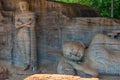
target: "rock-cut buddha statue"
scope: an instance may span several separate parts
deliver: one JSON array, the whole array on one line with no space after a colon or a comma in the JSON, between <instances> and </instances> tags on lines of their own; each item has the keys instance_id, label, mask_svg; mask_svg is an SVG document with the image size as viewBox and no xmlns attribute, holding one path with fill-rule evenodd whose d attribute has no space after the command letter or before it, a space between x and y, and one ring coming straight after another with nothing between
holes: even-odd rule
<instances>
[{"instance_id":1,"label":"rock-cut buddha statue","mask_svg":"<svg viewBox=\"0 0 120 80\"><path fill-rule=\"evenodd\" d=\"M29 6L27 2L25 1L20 1L19 4L20 11L17 13L16 12L15 19L15 26L18 31L17 38L18 47L20 51L22 57L23 63L23 70L29 69L30 68L34 71L36 70L37 66L36 51L36 42L35 27L35 15L34 13L29 11Z\"/></svg>"}]
</instances>

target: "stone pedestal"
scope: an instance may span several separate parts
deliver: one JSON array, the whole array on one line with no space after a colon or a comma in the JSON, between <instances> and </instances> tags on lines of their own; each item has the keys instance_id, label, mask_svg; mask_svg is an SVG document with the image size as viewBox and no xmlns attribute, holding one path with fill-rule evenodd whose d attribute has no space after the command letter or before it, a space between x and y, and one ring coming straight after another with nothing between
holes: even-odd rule
<instances>
[{"instance_id":1,"label":"stone pedestal","mask_svg":"<svg viewBox=\"0 0 120 80\"><path fill-rule=\"evenodd\" d=\"M81 78L78 76L65 75L51 74L36 74L34 75L29 77L23 80L100 80L97 78Z\"/></svg>"}]
</instances>

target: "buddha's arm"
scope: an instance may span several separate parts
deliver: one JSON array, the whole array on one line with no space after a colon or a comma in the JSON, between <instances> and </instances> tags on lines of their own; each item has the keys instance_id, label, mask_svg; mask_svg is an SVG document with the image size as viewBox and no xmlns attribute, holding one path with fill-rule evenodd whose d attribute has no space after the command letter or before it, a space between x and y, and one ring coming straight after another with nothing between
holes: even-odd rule
<instances>
[{"instance_id":1,"label":"buddha's arm","mask_svg":"<svg viewBox=\"0 0 120 80\"><path fill-rule=\"evenodd\" d=\"M19 22L17 22L15 23L15 27L18 29L25 27L30 27L32 22L30 21L28 22L23 24Z\"/></svg>"},{"instance_id":2,"label":"buddha's arm","mask_svg":"<svg viewBox=\"0 0 120 80\"><path fill-rule=\"evenodd\" d=\"M35 27L35 20L34 16L32 17L31 17L29 21L30 22L27 26L29 27L33 27L31 28Z\"/></svg>"},{"instance_id":3,"label":"buddha's arm","mask_svg":"<svg viewBox=\"0 0 120 80\"><path fill-rule=\"evenodd\" d=\"M35 26L35 21L34 20L30 20L26 23L19 26L24 27L35 27L34 24Z\"/></svg>"},{"instance_id":4,"label":"buddha's arm","mask_svg":"<svg viewBox=\"0 0 120 80\"><path fill-rule=\"evenodd\" d=\"M89 65L85 64L81 65L69 60L65 59L64 59L66 63L68 63L72 65L76 70L79 70L91 75L95 77L99 76L98 75L98 74L95 70L91 69Z\"/></svg>"}]
</instances>

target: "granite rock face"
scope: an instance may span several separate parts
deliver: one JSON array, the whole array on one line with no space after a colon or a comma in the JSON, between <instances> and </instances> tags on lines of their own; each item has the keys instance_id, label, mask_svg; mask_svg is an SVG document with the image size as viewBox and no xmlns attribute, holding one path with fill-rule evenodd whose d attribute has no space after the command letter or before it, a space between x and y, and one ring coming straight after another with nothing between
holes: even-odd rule
<instances>
[{"instance_id":1,"label":"granite rock face","mask_svg":"<svg viewBox=\"0 0 120 80\"><path fill-rule=\"evenodd\" d=\"M104 18L98 17L95 18L95 16L100 16L97 11L91 8L85 6L79 5L66 4L53 2L48 1L44 0L27 0L31 6L30 5L30 10L36 13L36 29L37 51L37 58L38 66L39 64L42 68L41 70L44 74L44 70L46 71L45 73L50 73L50 69L52 73L56 73L56 67L61 57L62 50L62 46L65 42L72 41L81 41L87 46L88 46L93 37L96 33L101 33L106 34L114 30L120 30L120 21L115 19ZM0 60L6 61L11 63L14 64L21 64L22 60L23 60L17 48L18 48L17 44L16 43L16 35L18 31L18 30L15 29L14 22L14 17L18 7L16 4L18 0L0 0L1 4L0 5L0 9L2 14L8 22L5 23L1 22L1 23L5 25L0 25L1 26L0 28L5 28L3 29L4 30L0 29L0 39L3 39L0 43L2 47L0 47ZM85 11L85 16L82 12L83 8ZM75 9L77 6L82 8L76 9ZM97 14L93 17L93 13ZM91 12L91 14L86 14L89 12ZM79 15L75 15L78 13L80 13ZM49 68L48 69L48 64L49 66L50 64ZM118 39L120 39L119 37L118 35ZM6 37L5 39L4 41L4 37ZM45 67L44 67L45 66L47 66L47 68ZM80 16L82 17L77 17ZM88 17L83 17L86 16Z\"/></svg>"}]
</instances>

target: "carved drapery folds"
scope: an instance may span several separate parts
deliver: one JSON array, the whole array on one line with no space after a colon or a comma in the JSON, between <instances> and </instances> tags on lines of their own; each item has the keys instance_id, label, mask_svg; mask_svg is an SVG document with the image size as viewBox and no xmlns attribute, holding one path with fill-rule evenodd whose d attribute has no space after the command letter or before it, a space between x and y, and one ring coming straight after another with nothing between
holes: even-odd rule
<instances>
[{"instance_id":1,"label":"carved drapery folds","mask_svg":"<svg viewBox=\"0 0 120 80\"><path fill-rule=\"evenodd\" d=\"M21 11L15 15L15 26L18 31L17 36L17 41L19 49L23 59L23 70L25 70L29 68L32 68L33 71L35 71L37 66L37 58L36 54L37 56L36 49L36 42L35 27L35 14L29 11L29 4L25 1L21 1L20 0L19 5Z\"/></svg>"}]
</instances>

